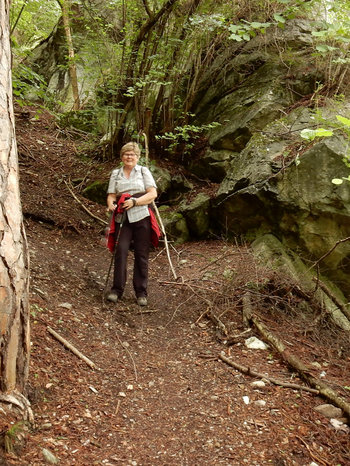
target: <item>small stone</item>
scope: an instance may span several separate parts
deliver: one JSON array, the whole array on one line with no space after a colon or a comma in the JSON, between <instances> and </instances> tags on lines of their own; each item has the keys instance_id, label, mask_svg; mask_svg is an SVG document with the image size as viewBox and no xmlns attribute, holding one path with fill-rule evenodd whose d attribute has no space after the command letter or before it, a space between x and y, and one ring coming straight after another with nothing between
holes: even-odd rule
<instances>
[{"instance_id":1,"label":"small stone","mask_svg":"<svg viewBox=\"0 0 350 466\"><path fill-rule=\"evenodd\" d=\"M126 397L126 394L123 392L119 392L118 396L119 395L121 397Z\"/></svg>"},{"instance_id":2,"label":"small stone","mask_svg":"<svg viewBox=\"0 0 350 466\"><path fill-rule=\"evenodd\" d=\"M130 345L127 341L123 341L125 342L122 342L122 346L125 348L131 347L130 346Z\"/></svg>"},{"instance_id":3,"label":"small stone","mask_svg":"<svg viewBox=\"0 0 350 466\"><path fill-rule=\"evenodd\" d=\"M245 404L248 405L250 402L250 400L248 396L244 396L242 397Z\"/></svg>"},{"instance_id":4,"label":"small stone","mask_svg":"<svg viewBox=\"0 0 350 466\"><path fill-rule=\"evenodd\" d=\"M245 341L245 345L250 349L259 349L266 350L268 347L264 342L255 337L251 337L246 340Z\"/></svg>"},{"instance_id":5,"label":"small stone","mask_svg":"<svg viewBox=\"0 0 350 466\"><path fill-rule=\"evenodd\" d=\"M73 306L71 305L73 304L67 303L63 303L59 304L59 307L64 308L70 310L71 310Z\"/></svg>"},{"instance_id":6,"label":"small stone","mask_svg":"<svg viewBox=\"0 0 350 466\"><path fill-rule=\"evenodd\" d=\"M59 462L58 458L49 450L45 448L43 448L42 451L42 453L46 461L52 464L58 464Z\"/></svg>"},{"instance_id":7,"label":"small stone","mask_svg":"<svg viewBox=\"0 0 350 466\"><path fill-rule=\"evenodd\" d=\"M127 385L127 390L133 390L133 388L134 388L132 384L128 384L130 385Z\"/></svg>"},{"instance_id":8,"label":"small stone","mask_svg":"<svg viewBox=\"0 0 350 466\"><path fill-rule=\"evenodd\" d=\"M43 429L50 429L52 426L52 424L48 422L49 423L45 423L41 426L42 428Z\"/></svg>"},{"instance_id":9,"label":"small stone","mask_svg":"<svg viewBox=\"0 0 350 466\"><path fill-rule=\"evenodd\" d=\"M257 400L253 403L257 406L260 407L265 407L266 405L266 401L264 400Z\"/></svg>"},{"instance_id":10,"label":"small stone","mask_svg":"<svg viewBox=\"0 0 350 466\"><path fill-rule=\"evenodd\" d=\"M320 363L316 362L312 362L312 363L311 365L318 369L321 369L322 367Z\"/></svg>"},{"instance_id":11,"label":"small stone","mask_svg":"<svg viewBox=\"0 0 350 466\"><path fill-rule=\"evenodd\" d=\"M343 413L341 409L336 407L331 404L325 404L317 406L313 409L318 412L324 416L328 418L337 418L341 417Z\"/></svg>"},{"instance_id":12,"label":"small stone","mask_svg":"<svg viewBox=\"0 0 350 466\"><path fill-rule=\"evenodd\" d=\"M350 430L349 426L348 426L338 419L330 419L330 422L331 424L336 430L341 431L345 433L349 433L350 431Z\"/></svg>"},{"instance_id":13,"label":"small stone","mask_svg":"<svg viewBox=\"0 0 350 466\"><path fill-rule=\"evenodd\" d=\"M255 381L251 383L251 386L255 388L262 388L266 386L265 382L261 380L257 381Z\"/></svg>"}]
</instances>

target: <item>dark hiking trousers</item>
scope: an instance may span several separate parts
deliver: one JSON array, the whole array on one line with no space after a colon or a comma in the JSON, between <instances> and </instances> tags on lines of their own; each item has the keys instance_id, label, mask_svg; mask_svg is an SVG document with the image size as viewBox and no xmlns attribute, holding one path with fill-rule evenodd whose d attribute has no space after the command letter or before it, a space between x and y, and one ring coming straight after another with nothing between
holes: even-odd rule
<instances>
[{"instance_id":1,"label":"dark hiking trousers","mask_svg":"<svg viewBox=\"0 0 350 466\"><path fill-rule=\"evenodd\" d=\"M133 240L134 258L133 285L136 297L147 297L148 273L148 263L151 240L151 227L150 218L149 216L141 220L130 224L126 217L121 230L116 252L114 268L114 279L112 289L120 298L123 294L127 278L127 257L131 242Z\"/></svg>"}]
</instances>

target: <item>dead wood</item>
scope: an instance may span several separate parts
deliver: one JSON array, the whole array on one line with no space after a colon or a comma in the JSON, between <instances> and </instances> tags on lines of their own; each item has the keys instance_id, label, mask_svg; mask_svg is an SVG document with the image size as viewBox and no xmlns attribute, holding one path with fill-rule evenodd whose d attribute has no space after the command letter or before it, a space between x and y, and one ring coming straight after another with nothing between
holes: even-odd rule
<instances>
[{"instance_id":1,"label":"dead wood","mask_svg":"<svg viewBox=\"0 0 350 466\"><path fill-rule=\"evenodd\" d=\"M238 335L232 335L227 338L225 342L226 345L229 346L233 345L239 342L242 338L247 336L247 333L251 332L251 328L247 329Z\"/></svg>"},{"instance_id":2,"label":"dead wood","mask_svg":"<svg viewBox=\"0 0 350 466\"><path fill-rule=\"evenodd\" d=\"M314 277L313 280L320 288L334 303L341 311L348 320L350 320L350 311L332 292L325 283L324 283L318 278Z\"/></svg>"},{"instance_id":3,"label":"dead wood","mask_svg":"<svg viewBox=\"0 0 350 466\"><path fill-rule=\"evenodd\" d=\"M350 240L350 237L346 237L346 238L339 240L333 245L333 247L320 258L311 266L309 270L310 270L313 268L314 268L328 256L336 249L338 245L348 241Z\"/></svg>"},{"instance_id":4,"label":"dead wood","mask_svg":"<svg viewBox=\"0 0 350 466\"><path fill-rule=\"evenodd\" d=\"M208 291L209 289L210 293L222 294L221 293L221 292L212 288L210 288L198 285L193 284L189 284L189 282L187 279L186 281L182 280L180 283L178 280L178 282L162 280L158 280L158 283L162 285L166 285L175 286L173 285L180 286L185 286L191 288L196 288L204 291Z\"/></svg>"},{"instance_id":5,"label":"dead wood","mask_svg":"<svg viewBox=\"0 0 350 466\"><path fill-rule=\"evenodd\" d=\"M297 384L290 383L288 382L284 382L274 378L265 375L235 362L231 359L227 358L222 351L219 355L220 359L232 367L247 375L266 380L276 385L297 390L301 390L309 392L315 394L319 394L319 390Z\"/></svg>"},{"instance_id":6,"label":"dead wood","mask_svg":"<svg viewBox=\"0 0 350 466\"><path fill-rule=\"evenodd\" d=\"M243 308L243 313L242 311L243 319L243 323L246 328L251 326L250 325L250 320L253 314L252 306L251 301L251 296L250 292L246 292L243 296L242 300Z\"/></svg>"},{"instance_id":7,"label":"dead wood","mask_svg":"<svg viewBox=\"0 0 350 466\"><path fill-rule=\"evenodd\" d=\"M64 338L61 336L50 327L47 328L47 329L49 333L53 336L66 347L70 350L77 356L93 369L97 366L89 359L85 356L78 350L69 342Z\"/></svg>"},{"instance_id":8,"label":"dead wood","mask_svg":"<svg viewBox=\"0 0 350 466\"><path fill-rule=\"evenodd\" d=\"M224 336L226 337L228 336L228 332L226 327L224 323L209 309L207 313L206 311L206 316L212 321Z\"/></svg>"},{"instance_id":9,"label":"dead wood","mask_svg":"<svg viewBox=\"0 0 350 466\"><path fill-rule=\"evenodd\" d=\"M257 317L253 315L250 320L263 336L280 354L285 362L293 368L301 377L304 380L312 387L318 390L319 394L343 410L343 411L350 420L350 404L346 401L324 382L318 379L311 374L311 369L304 364L300 359L289 352L281 341L274 335L268 329Z\"/></svg>"},{"instance_id":10,"label":"dead wood","mask_svg":"<svg viewBox=\"0 0 350 466\"><path fill-rule=\"evenodd\" d=\"M328 461L324 460L318 456L312 451L310 447L300 436L296 435L296 439L297 437L304 445L307 449L311 457L315 462L316 460L318 465L319 464L323 466L331 466L331 465Z\"/></svg>"},{"instance_id":11,"label":"dead wood","mask_svg":"<svg viewBox=\"0 0 350 466\"><path fill-rule=\"evenodd\" d=\"M65 183L68 190L72 196L81 206L88 214L90 216L99 222L104 225L107 225L108 223L108 222L93 214L79 199L75 194L72 189L70 185L64 180L64 184Z\"/></svg>"}]
</instances>

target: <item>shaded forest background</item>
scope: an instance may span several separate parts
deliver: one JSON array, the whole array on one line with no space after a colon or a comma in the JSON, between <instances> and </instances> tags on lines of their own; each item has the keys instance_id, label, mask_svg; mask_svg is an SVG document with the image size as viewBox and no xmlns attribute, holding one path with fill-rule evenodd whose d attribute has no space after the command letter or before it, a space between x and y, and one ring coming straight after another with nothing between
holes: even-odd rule
<instances>
[{"instance_id":1,"label":"shaded forest background","mask_svg":"<svg viewBox=\"0 0 350 466\"><path fill-rule=\"evenodd\" d=\"M142 1L60 0L47 2L15 0L12 4L11 17L11 33L14 58L13 78L15 95L19 103L38 101L55 114L62 126L68 126L87 135L86 153L107 157L113 155L123 142L132 138L141 140L147 139L153 155L159 158L167 157L184 164L188 163L188 152L194 153L203 147L202 137L219 122L200 123L194 111L208 87L207 69L221 55L221 72L228 66L233 57L237 57L249 41L257 37L263 49L267 31L283 30L288 22L305 17L313 26L314 49L310 57L313 63L304 63L306 74L310 65L316 70L314 105L319 101L319 96L341 98L346 88L346 72L348 64L349 23L347 13L349 6L347 1L329 2L321 0L305 1L220 1L192 0ZM276 53L286 68L292 69L298 54L276 40ZM248 66L239 72L247 78L254 70ZM294 100L312 99L312 95L300 95ZM210 76L209 80L215 84L216 76Z\"/></svg>"}]
</instances>

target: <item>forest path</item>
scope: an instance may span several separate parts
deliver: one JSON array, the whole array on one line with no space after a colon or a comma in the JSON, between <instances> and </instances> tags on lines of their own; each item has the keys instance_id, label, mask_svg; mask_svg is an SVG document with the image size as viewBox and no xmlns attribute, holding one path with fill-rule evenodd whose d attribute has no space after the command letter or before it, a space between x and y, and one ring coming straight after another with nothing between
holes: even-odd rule
<instances>
[{"instance_id":1,"label":"forest path","mask_svg":"<svg viewBox=\"0 0 350 466\"><path fill-rule=\"evenodd\" d=\"M283 380L297 381L272 350L253 350L246 347L243 341L253 334L244 334L236 345L228 347L219 339L214 325L204 317L198 320L207 307L195 287L211 289L207 297L215 294L214 284L221 277L200 279L209 267L220 267L213 259L226 254L222 262L247 263L249 259L248 251L219 241L193 243L181 246L181 265L175 265L185 283L190 280L191 290L180 282L176 285L171 277L165 253L153 252L150 264L150 286L149 307L138 307L129 284L122 302L102 304L102 292L111 256L97 238L85 237L83 241L75 234L66 234L28 220L27 230L32 257L32 352L30 382L30 396L36 416L36 425L21 456L21 461L9 464L44 464L42 449L47 447L62 464L151 465L310 465L315 458L323 459L315 464L340 464L349 442L347 433L337 434L328 421L313 410L322 400L306 392L287 389L268 384L260 388L251 385L255 379L241 374L220 361L218 357L221 351L237 362ZM218 299L216 309L230 314L230 328L235 335L244 332L241 315L232 298L226 301L226 310ZM98 369L94 370L65 348L48 333L48 327L53 328L96 364ZM284 321L287 331L292 322Z\"/></svg>"}]
</instances>

